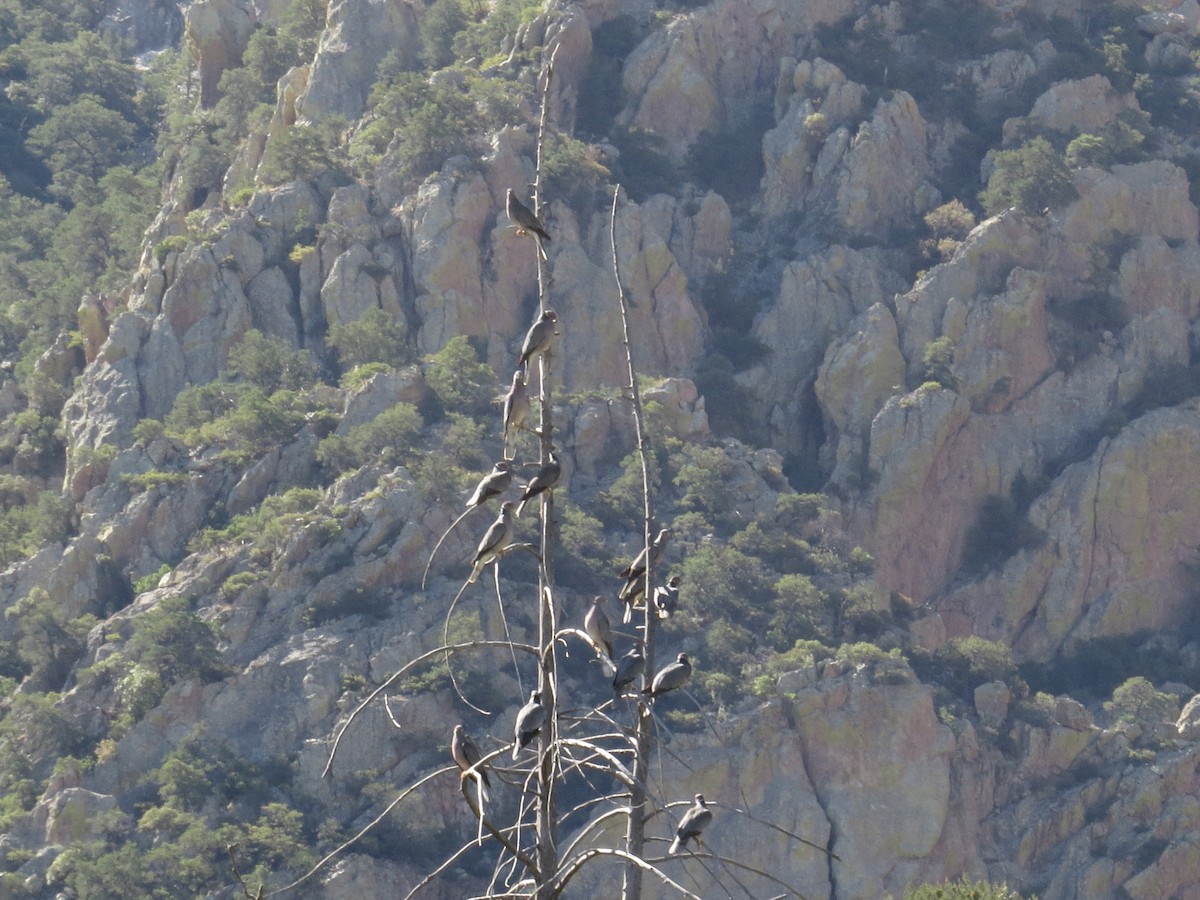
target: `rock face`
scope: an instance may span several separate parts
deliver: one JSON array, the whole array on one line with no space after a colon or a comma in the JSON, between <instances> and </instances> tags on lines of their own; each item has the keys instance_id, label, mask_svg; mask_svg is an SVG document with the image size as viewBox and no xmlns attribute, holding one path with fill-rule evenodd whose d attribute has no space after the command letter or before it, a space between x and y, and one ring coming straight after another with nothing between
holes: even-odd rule
<instances>
[{"instance_id":1,"label":"rock face","mask_svg":"<svg viewBox=\"0 0 1200 900\"><path fill-rule=\"evenodd\" d=\"M200 0L190 6L185 17L185 38L198 65L200 78L200 105L205 108L212 108L219 98L218 83L225 70L240 64L242 54L248 44L257 16L248 0Z\"/></svg>"},{"instance_id":2,"label":"rock face","mask_svg":"<svg viewBox=\"0 0 1200 900\"><path fill-rule=\"evenodd\" d=\"M298 116L310 121L320 121L336 115L352 121L362 113L379 64L389 52L397 53L399 64L414 64L419 50L418 19L414 6L401 0L337 0L329 5L325 29L322 33L306 89L297 106Z\"/></svg>"},{"instance_id":3,"label":"rock face","mask_svg":"<svg viewBox=\"0 0 1200 900\"><path fill-rule=\"evenodd\" d=\"M982 3L996 24L957 58L921 59L920 11L900 2L716 0L657 15L644 0L590 0L547 8L510 35L481 77L506 77L535 98L542 46L560 48L549 119L566 134L586 101L600 39L634 35L612 84L613 145L640 128L663 140L661 164L692 182L635 202L620 194L613 235L637 372L665 449L721 451L721 491L738 526L777 522L780 498L805 505L783 473L838 507L772 538L815 570L824 565L811 545L837 519L870 577L878 623L839 623L838 638L780 676L773 636L748 635L759 654L696 731L687 707L653 765L666 804L704 793L715 811L706 849L786 878L787 886L738 870L746 894L875 899L965 872L1053 899L1199 895L1198 685L1179 675L1167 722L1122 721L1099 700L1035 692L1014 676L922 685L914 669L967 636L997 642L1017 661L1052 667L1080 649L1149 632L1198 673L1193 611L1200 512L1200 411L1193 361L1200 336L1200 219L1182 162L1196 140L1155 120L1144 161L1071 171L1078 199L1035 216L1004 210L926 254L924 216L955 193L974 205L987 153L1046 130L1068 137L1140 121L1142 91L1125 92L1115 71L1048 83L1072 61L1042 32L1072 28L1094 12L1080 0ZM92 740L96 765L55 775L0 847L36 855L17 868L30 893L55 891L52 863L65 847L103 841L109 824L142 804L148 774L198 731L256 766L286 762L290 791L351 834L370 821L373 800L446 766L408 806L423 835L475 833L444 748L465 707L431 674L432 691L402 681L349 722L367 692L462 628L476 638L525 640L535 630L528 604L503 611L470 595L454 621L446 613L491 510L469 513L424 572L434 545L462 509L462 481L495 447L447 409L430 357L465 335L501 388L509 383L523 334L539 311L537 245L507 222L503 197L534 182L535 121L525 100L479 155L448 158L418 186L385 161L372 181L332 175L210 200L195 213L173 196L149 231L141 268L121 297L86 297L80 307L81 349L65 336L20 380L0 363L0 413L20 413L37 390L59 397L70 536L0 573L0 610L44 590L56 615L98 617L52 707ZM607 203L599 189L589 202L550 197L544 278L559 330L549 359L565 529L606 564L625 537L578 509L616 486L634 440ZM316 54L281 79L270 125L239 148L224 183L252 184L266 147L296 125L344 119L356 130L383 61L416 66L426 5L396 0L340 0L331 4ZM290 433L249 454L218 443L191 449L161 426L183 392L227 377L231 352L252 328L306 356L322 372ZM179 679L133 722L117 722L127 685L105 682L103 662L125 652L143 617L181 600L214 629L221 676ZM283 3L198 0L185 16L206 110L257 26L282 16ZM725 198L686 162L702 135L732 137L771 121L753 155L763 174L757 192ZM338 859L311 897L402 896L426 873L409 861L362 853ZM1200 5L1184 0L1138 17L1156 86L1190 69ZM403 350L390 367L343 372L335 331L383 312ZM488 750L502 746L524 689L501 654L465 691L488 708ZM402 403L427 416L419 440L405 434L335 478L330 456ZM106 29L147 43L169 38L175 7L120 4ZM563 708L607 702L608 687L575 653L561 680ZM877 57L849 58L821 27L886 53L893 74L867 84ZM580 874L579 896L617 896L614 866ZM487 891L487 881L462 871L430 890L448 898ZM725 403L754 423L753 443L720 433ZM533 593L530 558L513 553L503 576ZM727 328L708 290L723 283L743 328ZM307 508L244 527L257 514L300 494ZM3 459L0 502L46 485L14 481ZM593 587L564 579L558 599L571 610ZM853 600L846 567L827 576L838 602ZM349 721L331 778L322 776L334 733ZM721 687L698 658L697 696ZM21 624L4 615L0 638L16 647ZM652 838L670 839L669 816L654 815ZM689 651L702 636L663 627ZM664 872L699 872L688 859L665 862ZM678 516L682 533L704 518L692 508ZM517 807L517 789L502 784L498 803Z\"/></svg>"}]
</instances>

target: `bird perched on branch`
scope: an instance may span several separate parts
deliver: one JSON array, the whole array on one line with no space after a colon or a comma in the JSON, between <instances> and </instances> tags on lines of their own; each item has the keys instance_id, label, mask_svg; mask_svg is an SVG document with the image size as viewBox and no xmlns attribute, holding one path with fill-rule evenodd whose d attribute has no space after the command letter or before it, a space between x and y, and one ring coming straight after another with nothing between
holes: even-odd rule
<instances>
[{"instance_id":1,"label":"bird perched on branch","mask_svg":"<svg viewBox=\"0 0 1200 900\"><path fill-rule=\"evenodd\" d=\"M612 641L610 621L603 607L605 602L603 596L595 596L584 618L584 629L591 640L597 651L604 653L610 661L615 659Z\"/></svg>"},{"instance_id":2,"label":"bird perched on branch","mask_svg":"<svg viewBox=\"0 0 1200 900\"><path fill-rule=\"evenodd\" d=\"M455 726L451 744L451 754L455 762L464 774L474 766L482 785L482 795L485 802L489 799L490 782L486 769L477 767L483 755L474 741L465 731L464 727L460 724Z\"/></svg>"},{"instance_id":3,"label":"bird perched on branch","mask_svg":"<svg viewBox=\"0 0 1200 900\"><path fill-rule=\"evenodd\" d=\"M484 534L472 559L473 570L468 578L468 583L475 583L483 568L499 559L512 542L513 534L513 510L515 505L513 501L507 499L501 506L500 514Z\"/></svg>"},{"instance_id":4,"label":"bird perched on branch","mask_svg":"<svg viewBox=\"0 0 1200 900\"><path fill-rule=\"evenodd\" d=\"M548 454L548 462L542 466L525 487L516 510L516 515L520 516L527 502L553 487L559 480L561 473L561 465L555 450L550 450Z\"/></svg>"},{"instance_id":5,"label":"bird perched on branch","mask_svg":"<svg viewBox=\"0 0 1200 900\"><path fill-rule=\"evenodd\" d=\"M422 581L422 589L424 589L430 568L433 560L446 538L472 510L477 508L493 497L501 495L510 487L512 479L511 469L512 463L508 460L500 460L495 463L492 470L482 478L465 504L466 510L457 517L443 533L434 547L427 562Z\"/></svg>"},{"instance_id":6,"label":"bird perched on branch","mask_svg":"<svg viewBox=\"0 0 1200 900\"><path fill-rule=\"evenodd\" d=\"M668 855L675 855L679 853L685 848L688 841L693 840L698 844L702 832L712 823L713 813L708 808L703 795L697 793L694 798L694 803L684 814L677 828L675 837L667 851Z\"/></svg>"},{"instance_id":7,"label":"bird perched on branch","mask_svg":"<svg viewBox=\"0 0 1200 900\"><path fill-rule=\"evenodd\" d=\"M480 480L472 494L465 503L467 509L472 509L481 505L493 497L498 496L507 491L512 482L511 461L507 460L500 460L495 463L492 470Z\"/></svg>"},{"instance_id":8,"label":"bird perched on branch","mask_svg":"<svg viewBox=\"0 0 1200 900\"><path fill-rule=\"evenodd\" d=\"M692 666L686 653L679 653L675 662L661 668L654 677L650 687L645 689L644 693L654 698L684 685L689 679L692 673Z\"/></svg>"},{"instance_id":9,"label":"bird perched on branch","mask_svg":"<svg viewBox=\"0 0 1200 900\"><path fill-rule=\"evenodd\" d=\"M530 405L522 370L518 369L513 374L510 388L503 398L503 412L502 416L503 428L504 454L508 456L508 445L510 432L515 432L525 428L530 412Z\"/></svg>"},{"instance_id":10,"label":"bird perched on branch","mask_svg":"<svg viewBox=\"0 0 1200 900\"><path fill-rule=\"evenodd\" d=\"M557 315L553 310L547 309L542 312L537 320L532 324L523 341L518 361L518 369L524 373L528 362L534 355L546 353L549 349L556 334Z\"/></svg>"},{"instance_id":11,"label":"bird perched on branch","mask_svg":"<svg viewBox=\"0 0 1200 900\"><path fill-rule=\"evenodd\" d=\"M509 188L506 194L506 213L508 218L517 228L517 233L522 235L531 231L543 240L550 242L551 238L535 213L518 199L513 189Z\"/></svg>"},{"instance_id":12,"label":"bird perched on branch","mask_svg":"<svg viewBox=\"0 0 1200 900\"><path fill-rule=\"evenodd\" d=\"M533 691L528 702L518 712L514 728L514 745L512 756L514 760L518 760L520 751L529 745L539 733L546 720L546 711L542 705L540 691Z\"/></svg>"},{"instance_id":13,"label":"bird perched on branch","mask_svg":"<svg viewBox=\"0 0 1200 900\"><path fill-rule=\"evenodd\" d=\"M632 607L645 592L645 574L647 566L647 548L643 547L638 556L617 575L627 581L619 593L619 599L627 604L623 617L623 623L629 623L632 618ZM661 558L670 535L670 529L662 528L649 546L651 564L657 564Z\"/></svg>"},{"instance_id":14,"label":"bird perched on branch","mask_svg":"<svg viewBox=\"0 0 1200 900\"><path fill-rule=\"evenodd\" d=\"M643 673L645 666L645 659L640 641L617 662L612 682L615 696L619 697L627 686L633 683Z\"/></svg>"},{"instance_id":15,"label":"bird perched on branch","mask_svg":"<svg viewBox=\"0 0 1200 900\"><path fill-rule=\"evenodd\" d=\"M675 574L665 584L656 588L653 596L654 606L658 613L659 618L664 619L670 617L678 607L679 597L679 590L682 579L681 575Z\"/></svg>"}]
</instances>

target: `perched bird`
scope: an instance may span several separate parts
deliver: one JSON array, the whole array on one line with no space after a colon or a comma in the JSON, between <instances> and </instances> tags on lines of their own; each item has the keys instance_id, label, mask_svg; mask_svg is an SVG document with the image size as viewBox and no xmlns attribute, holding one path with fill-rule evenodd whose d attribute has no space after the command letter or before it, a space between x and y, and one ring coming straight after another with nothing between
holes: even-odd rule
<instances>
[{"instance_id":1,"label":"perched bird","mask_svg":"<svg viewBox=\"0 0 1200 900\"><path fill-rule=\"evenodd\" d=\"M610 621L604 609L604 597L596 596L586 614L584 620L584 629L598 651L603 651L611 661L615 658L612 642Z\"/></svg>"},{"instance_id":2,"label":"perched bird","mask_svg":"<svg viewBox=\"0 0 1200 900\"><path fill-rule=\"evenodd\" d=\"M645 593L645 574L647 566L647 548L644 547L637 557L618 574L621 578L627 579L619 594L619 599L627 603L623 617L623 623L629 623L632 618L632 609L638 598ZM663 528L649 545L651 563L657 564L661 558L670 535L670 529Z\"/></svg>"},{"instance_id":3,"label":"perched bird","mask_svg":"<svg viewBox=\"0 0 1200 900\"><path fill-rule=\"evenodd\" d=\"M530 405L522 370L518 369L513 374L510 388L503 398L503 429L504 451L507 457L510 432L515 432L525 428L530 412Z\"/></svg>"},{"instance_id":4,"label":"perched bird","mask_svg":"<svg viewBox=\"0 0 1200 900\"><path fill-rule=\"evenodd\" d=\"M627 686L633 683L643 673L645 666L645 660L640 641L624 655L617 663L612 682L615 695L619 697Z\"/></svg>"},{"instance_id":5,"label":"perched bird","mask_svg":"<svg viewBox=\"0 0 1200 900\"><path fill-rule=\"evenodd\" d=\"M703 795L695 794L694 803L684 814L677 828L675 837L667 851L668 855L675 855L679 853L685 848L688 841L693 840L698 843L702 833L712 822L713 814L708 808Z\"/></svg>"},{"instance_id":6,"label":"perched bird","mask_svg":"<svg viewBox=\"0 0 1200 900\"><path fill-rule=\"evenodd\" d=\"M528 483L523 492L516 510L516 515L520 516L527 502L554 486L559 480L561 473L561 466L555 450L550 450L548 454L548 460Z\"/></svg>"},{"instance_id":7,"label":"perched bird","mask_svg":"<svg viewBox=\"0 0 1200 900\"><path fill-rule=\"evenodd\" d=\"M556 333L557 315L553 310L546 309L531 326L524 339L518 360L518 368L521 372L525 371L529 359L535 355L547 352Z\"/></svg>"},{"instance_id":8,"label":"perched bird","mask_svg":"<svg viewBox=\"0 0 1200 900\"><path fill-rule=\"evenodd\" d=\"M464 773L473 766L477 766L483 755L474 741L465 731L464 727L460 724L455 726L451 744L451 753L455 762ZM483 785L482 794L485 801L489 800L490 781L486 770L482 768L475 768Z\"/></svg>"},{"instance_id":9,"label":"perched bird","mask_svg":"<svg viewBox=\"0 0 1200 900\"><path fill-rule=\"evenodd\" d=\"M515 505L513 501L507 499L501 506L500 514L483 536L472 559L473 569L468 579L468 583L474 583L485 566L499 559L512 542L513 534L513 510Z\"/></svg>"},{"instance_id":10,"label":"perched bird","mask_svg":"<svg viewBox=\"0 0 1200 900\"><path fill-rule=\"evenodd\" d=\"M427 562L422 581L422 589L424 589L432 562L447 537L471 511L477 508L493 497L503 494L511 484L512 478L511 469L512 463L508 460L502 460L495 463L493 469L480 480L467 502L465 511L457 517L443 533L434 547Z\"/></svg>"},{"instance_id":11,"label":"perched bird","mask_svg":"<svg viewBox=\"0 0 1200 900\"><path fill-rule=\"evenodd\" d=\"M679 595L679 589L682 579L681 575L675 574L665 584L655 589L653 599L659 618L669 618L678 607Z\"/></svg>"},{"instance_id":12,"label":"perched bird","mask_svg":"<svg viewBox=\"0 0 1200 900\"><path fill-rule=\"evenodd\" d=\"M514 190L509 188L506 195L506 212L508 219L516 225L518 234L532 232L545 241L550 242L551 238L534 212L516 197Z\"/></svg>"},{"instance_id":13,"label":"perched bird","mask_svg":"<svg viewBox=\"0 0 1200 900\"><path fill-rule=\"evenodd\" d=\"M518 712L514 729L514 746L512 756L514 760L518 759L520 751L529 745L539 733L546 720L546 711L542 705L541 692L533 691L528 702Z\"/></svg>"},{"instance_id":14,"label":"perched bird","mask_svg":"<svg viewBox=\"0 0 1200 900\"><path fill-rule=\"evenodd\" d=\"M660 669L653 679L651 686L643 691L654 698L685 685L692 673L692 666L686 653L679 653L675 662Z\"/></svg>"},{"instance_id":15,"label":"perched bird","mask_svg":"<svg viewBox=\"0 0 1200 900\"><path fill-rule=\"evenodd\" d=\"M472 509L481 505L488 500L507 491L512 482L511 461L507 460L499 460L494 465L492 471L483 477L466 503L467 509Z\"/></svg>"}]
</instances>

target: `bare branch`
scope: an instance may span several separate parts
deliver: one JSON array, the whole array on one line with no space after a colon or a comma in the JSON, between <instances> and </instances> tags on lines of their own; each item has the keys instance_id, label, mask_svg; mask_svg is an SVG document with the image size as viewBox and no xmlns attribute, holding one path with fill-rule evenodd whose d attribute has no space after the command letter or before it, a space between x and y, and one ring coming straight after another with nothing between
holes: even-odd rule
<instances>
[{"instance_id":1,"label":"bare branch","mask_svg":"<svg viewBox=\"0 0 1200 900\"><path fill-rule=\"evenodd\" d=\"M356 707L337 730L327 763L322 773L322 779L331 776L333 762L343 736L356 717L371 703L410 671L428 660L444 653L454 653L473 649L493 647L510 647L538 656L538 649L528 644L487 640L464 642L452 645L443 645L427 652L405 664L376 689Z\"/></svg>"},{"instance_id":2,"label":"bare branch","mask_svg":"<svg viewBox=\"0 0 1200 900\"><path fill-rule=\"evenodd\" d=\"M275 896L293 889L306 881L314 875L324 866L365 835L380 822L409 795L428 782L445 773L458 771L456 764L439 769L421 778L399 794L378 816L351 838L333 850L314 865L307 873L291 883L270 893L268 897Z\"/></svg>"},{"instance_id":3,"label":"bare branch","mask_svg":"<svg viewBox=\"0 0 1200 900\"><path fill-rule=\"evenodd\" d=\"M590 848L571 860L563 867L560 879L549 896L553 898L559 897L569 882L590 860L601 857L613 857L624 860L627 864L652 873L669 886L680 892L682 896L691 900L704 900L673 880L655 866L643 859L619 849L601 848Z\"/></svg>"}]
</instances>

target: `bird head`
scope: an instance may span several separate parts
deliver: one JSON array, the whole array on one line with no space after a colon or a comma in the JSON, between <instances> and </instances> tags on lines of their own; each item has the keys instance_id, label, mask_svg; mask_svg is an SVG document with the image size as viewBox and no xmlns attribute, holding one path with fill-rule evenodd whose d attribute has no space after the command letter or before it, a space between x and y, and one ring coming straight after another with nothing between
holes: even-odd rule
<instances>
[{"instance_id":1,"label":"bird head","mask_svg":"<svg viewBox=\"0 0 1200 900\"><path fill-rule=\"evenodd\" d=\"M689 660L687 653L680 652L677 657L677 661L682 664L688 664Z\"/></svg>"},{"instance_id":2,"label":"bird head","mask_svg":"<svg viewBox=\"0 0 1200 900\"><path fill-rule=\"evenodd\" d=\"M555 312L551 309L545 309L542 314L542 318L548 321L553 322L557 322L558 318Z\"/></svg>"},{"instance_id":3,"label":"bird head","mask_svg":"<svg viewBox=\"0 0 1200 900\"><path fill-rule=\"evenodd\" d=\"M704 796L698 793L694 798L695 802L701 806L706 806L706 802Z\"/></svg>"}]
</instances>

